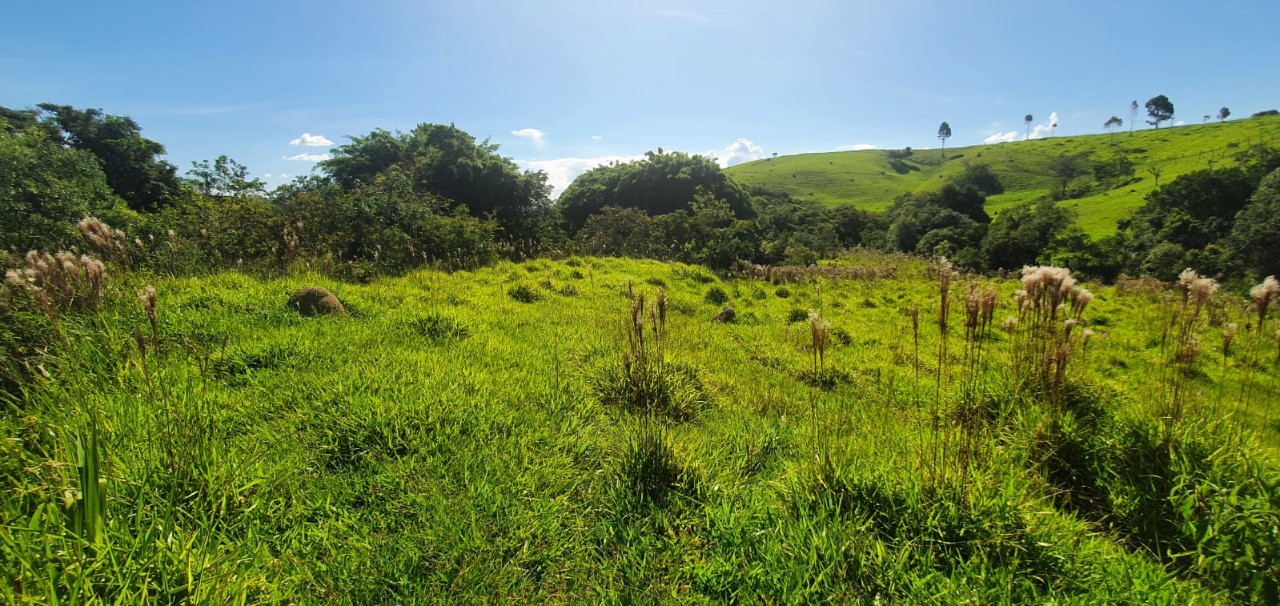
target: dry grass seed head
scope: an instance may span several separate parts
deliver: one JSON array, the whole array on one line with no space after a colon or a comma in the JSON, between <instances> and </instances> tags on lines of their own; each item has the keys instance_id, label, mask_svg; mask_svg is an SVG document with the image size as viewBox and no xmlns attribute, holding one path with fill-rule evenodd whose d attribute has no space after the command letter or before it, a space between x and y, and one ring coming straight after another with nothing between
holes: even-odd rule
<instances>
[{"instance_id":1,"label":"dry grass seed head","mask_svg":"<svg viewBox=\"0 0 1280 606\"><path fill-rule=\"evenodd\" d=\"M1251 288L1250 293L1259 322L1259 327L1265 319L1266 314L1271 301L1276 298L1280 297L1280 284L1274 276L1268 276L1262 283Z\"/></svg>"}]
</instances>

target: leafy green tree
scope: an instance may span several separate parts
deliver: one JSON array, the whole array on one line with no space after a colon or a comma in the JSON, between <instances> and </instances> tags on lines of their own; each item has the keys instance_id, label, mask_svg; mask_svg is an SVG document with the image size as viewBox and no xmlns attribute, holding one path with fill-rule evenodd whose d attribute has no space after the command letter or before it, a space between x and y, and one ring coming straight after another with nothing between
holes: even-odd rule
<instances>
[{"instance_id":1,"label":"leafy green tree","mask_svg":"<svg viewBox=\"0 0 1280 606\"><path fill-rule=\"evenodd\" d=\"M945 141L952 136L952 132L951 128L947 122L943 121L940 125L937 133L937 137L941 142L941 148L942 156L945 160Z\"/></svg>"},{"instance_id":2,"label":"leafy green tree","mask_svg":"<svg viewBox=\"0 0 1280 606\"><path fill-rule=\"evenodd\" d=\"M760 235L760 253L755 260L764 263L785 262L788 250L794 248L798 251L800 247L820 257L830 257L841 248L841 239L838 233L833 211L814 201L797 200L787 195L761 195L753 197L753 204L758 213L756 221Z\"/></svg>"},{"instance_id":3,"label":"leafy green tree","mask_svg":"<svg viewBox=\"0 0 1280 606\"><path fill-rule=\"evenodd\" d=\"M1104 127L1110 134L1110 143L1114 146L1114 128L1119 127L1123 125L1123 119L1113 115L1104 123Z\"/></svg>"},{"instance_id":4,"label":"leafy green tree","mask_svg":"<svg viewBox=\"0 0 1280 606\"><path fill-rule=\"evenodd\" d=\"M1231 114L1230 110L1225 105L1219 109L1217 116L1220 122L1225 121Z\"/></svg>"},{"instance_id":5,"label":"leafy green tree","mask_svg":"<svg viewBox=\"0 0 1280 606\"><path fill-rule=\"evenodd\" d=\"M991 220L984 210L985 199L976 189L969 187L961 188L948 184L939 191L898 196L885 215L888 222L888 242L891 247L901 251L934 254L935 250L922 248L921 243L927 234L936 230L956 228L932 239L934 244L946 241L959 248L977 244L981 240L983 226Z\"/></svg>"},{"instance_id":6,"label":"leafy green tree","mask_svg":"<svg viewBox=\"0 0 1280 606\"><path fill-rule=\"evenodd\" d=\"M1174 107L1170 100L1164 95L1157 95L1146 102L1145 106L1150 119L1147 122L1158 129L1161 123L1172 119L1174 115Z\"/></svg>"},{"instance_id":7,"label":"leafy green tree","mask_svg":"<svg viewBox=\"0 0 1280 606\"><path fill-rule=\"evenodd\" d=\"M1114 187L1125 182L1134 175L1135 167L1133 162L1125 155L1117 155L1092 161L1092 169L1095 180L1100 184L1110 187Z\"/></svg>"},{"instance_id":8,"label":"leafy green tree","mask_svg":"<svg viewBox=\"0 0 1280 606\"><path fill-rule=\"evenodd\" d=\"M988 164L971 164L966 161L963 172L950 178L949 183L959 188L971 187L984 196L998 195L1004 192L1004 187L998 176L993 172ZM982 220L981 218L975 216L975 219Z\"/></svg>"},{"instance_id":9,"label":"leafy green tree","mask_svg":"<svg viewBox=\"0 0 1280 606\"><path fill-rule=\"evenodd\" d=\"M1034 120L1033 115L1029 113L1024 116L1024 122L1026 126L1026 135L1025 139L1028 140L1030 139L1030 132L1031 126Z\"/></svg>"},{"instance_id":10,"label":"leafy green tree","mask_svg":"<svg viewBox=\"0 0 1280 606\"><path fill-rule=\"evenodd\" d=\"M737 218L749 218L755 215L748 191L721 171L715 162L705 157L677 152L658 153L648 152L643 159L593 168L577 178L559 198L558 206L572 234L583 226L590 215L607 206L639 209L654 217L681 210L692 210L692 202L701 192L725 202Z\"/></svg>"},{"instance_id":11,"label":"leafy green tree","mask_svg":"<svg viewBox=\"0 0 1280 606\"><path fill-rule=\"evenodd\" d=\"M188 170L189 182L196 190L207 196L226 196L230 197L261 196L266 193L265 183L256 178L250 178L248 168L223 154L211 163L207 160L198 162L192 161L192 169Z\"/></svg>"},{"instance_id":12,"label":"leafy green tree","mask_svg":"<svg viewBox=\"0 0 1280 606\"><path fill-rule=\"evenodd\" d=\"M1280 168L1264 179L1248 203L1235 217L1228 246L1240 263L1258 279L1272 274L1280 276Z\"/></svg>"},{"instance_id":13,"label":"leafy green tree","mask_svg":"<svg viewBox=\"0 0 1280 606\"><path fill-rule=\"evenodd\" d=\"M1089 151L1075 154L1061 154L1052 161L1051 166L1054 176L1061 182L1060 198L1065 199L1068 195L1067 188L1074 179L1089 172Z\"/></svg>"},{"instance_id":14,"label":"leafy green tree","mask_svg":"<svg viewBox=\"0 0 1280 606\"><path fill-rule=\"evenodd\" d=\"M1072 221L1072 214L1051 200L1045 200L1035 204L1027 204L1005 209L992 221L981 244L981 253L987 267L991 269L1003 269L1010 270L1035 263L1042 253Z\"/></svg>"},{"instance_id":15,"label":"leafy green tree","mask_svg":"<svg viewBox=\"0 0 1280 606\"><path fill-rule=\"evenodd\" d=\"M654 232L651 217L644 211L632 208L621 208L610 206L602 209L588 217L586 224L578 231L576 238L582 247L584 253L600 256L613 256L639 258L664 257L662 247L654 241Z\"/></svg>"},{"instance_id":16,"label":"leafy green tree","mask_svg":"<svg viewBox=\"0 0 1280 606\"><path fill-rule=\"evenodd\" d=\"M1096 279L1108 283L1114 282L1126 267L1125 240L1122 233L1095 240L1077 226L1072 225L1059 232L1050 244L1037 255L1036 263L1070 268L1074 274Z\"/></svg>"},{"instance_id":17,"label":"leafy green tree","mask_svg":"<svg viewBox=\"0 0 1280 606\"><path fill-rule=\"evenodd\" d=\"M452 125L420 124L408 133L393 133L379 129L365 136L349 137L350 142L334 148L332 158L319 163L320 168L346 190L354 191L359 183L369 184L394 167L406 178L415 194L442 198L459 203L475 217L493 216L497 220L508 240L544 237L550 210L549 191L545 173L538 171L521 171L513 161L497 154L498 145L485 141L478 142L471 135Z\"/></svg>"},{"instance_id":18,"label":"leafy green tree","mask_svg":"<svg viewBox=\"0 0 1280 606\"><path fill-rule=\"evenodd\" d=\"M179 196L182 187L174 165L160 159L165 153L165 146L142 136L140 126L130 118L106 114L100 109L77 109L67 105L40 104L40 119L47 129L57 131L57 141L73 148L88 151L97 157L111 189L134 210L155 211L169 204Z\"/></svg>"},{"instance_id":19,"label":"leafy green tree","mask_svg":"<svg viewBox=\"0 0 1280 606\"><path fill-rule=\"evenodd\" d=\"M1244 169L1236 167L1211 171L1205 170L1185 174L1147 195L1144 205L1137 210L1128 226L1132 233L1134 244L1139 250L1150 250L1162 242L1177 244L1183 251L1201 249L1222 239L1230 233L1236 216L1247 204L1255 188L1255 183ZM1162 255L1172 254L1163 250Z\"/></svg>"},{"instance_id":20,"label":"leafy green tree","mask_svg":"<svg viewBox=\"0 0 1280 606\"><path fill-rule=\"evenodd\" d=\"M51 140L46 130L29 121L25 130L11 132L5 127L7 120L0 118L0 244L0 249L11 248L21 252L31 249L66 247L77 241L75 223L87 215L99 214L119 202L110 189L95 157L89 152L66 148Z\"/></svg>"},{"instance_id":21,"label":"leafy green tree","mask_svg":"<svg viewBox=\"0 0 1280 606\"><path fill-rule=\"evenodd\" d=\"M841 205L831 211L836 235L843 247L863 246L868 247L878 246L879 242L871 242L876 237L871 234L880 234L879 238L882 239L883 233L888 226L883 215L854 207L853 205Z\"/></svg>"}]
</instances>

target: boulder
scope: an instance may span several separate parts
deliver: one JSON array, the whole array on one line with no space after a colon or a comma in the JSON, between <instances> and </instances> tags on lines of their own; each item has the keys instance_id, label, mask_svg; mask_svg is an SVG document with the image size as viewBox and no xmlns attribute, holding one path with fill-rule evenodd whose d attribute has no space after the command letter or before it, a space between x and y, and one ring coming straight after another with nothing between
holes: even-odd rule
<instances>
[{"instance_id":1,"label":"boulder","mask_svg":"<svg viewBox=\"0 0 1280 606\"><path fill-rule=\"evenodd\" d=\"M346 316L345 308L336 296L326 289L318 287L311 287L300 290L289 299L288 305L304 316L310 316L334 314L341 316Z\"/></svg>"}]
</instances>

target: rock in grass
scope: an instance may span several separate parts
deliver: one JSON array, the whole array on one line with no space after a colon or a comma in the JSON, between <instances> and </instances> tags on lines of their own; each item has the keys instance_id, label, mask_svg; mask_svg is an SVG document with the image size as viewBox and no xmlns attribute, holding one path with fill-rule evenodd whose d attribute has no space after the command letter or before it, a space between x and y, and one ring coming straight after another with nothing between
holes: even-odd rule
<instances>
[{"instance_id":1,"label":"rock in grass","mask_svg":"<svg viewBox=\"0 0 1280 606\"><path fill-rule=\"evenodd\" d=\"M346 316L345 308L336 296L326 289L318 287L309 287L299 291L292 296L288 303L290 307L297 310L302 316L310 316L334 314L341 316Z\"/></svg>"},{"instance_id":2,"label":"rock in grass","mask_svg":"<svg viewBox=\"0 0 1280 606\"><path fill-rule=\"evenodd\" d=\"M734 323L737 319L735 310L730 306L725 306L714 318L714 320L721 323Z\"/></svg>"}]
</instances>

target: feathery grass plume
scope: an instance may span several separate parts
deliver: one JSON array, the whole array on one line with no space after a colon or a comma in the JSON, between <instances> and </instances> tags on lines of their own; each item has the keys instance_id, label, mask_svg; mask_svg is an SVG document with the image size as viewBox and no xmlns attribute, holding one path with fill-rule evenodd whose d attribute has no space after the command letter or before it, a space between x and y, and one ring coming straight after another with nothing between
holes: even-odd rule
<instances>
[{"instance_id":1,"label":"feathery grass plume","mask_svg":"<svg viewBox=\"0 0 1280 606\"><path fill-rule=\"evenodd\" d=\"M151 285L147 285L139 294L139 301L142 305L151 327L153 341L158 338L158 325L156 312L157 296L156 289Z\"/></svg>"},{"instance_id":2,"label":"feathery grass plume","mask_svg":"<svg viewBox=\"0 0 1280 606\"><path fill-rule=\"evenodd\" d=\"M664 289L659 288L657 295L656 302L658 323L659 333L664 335L667 315L668 301Z\"/></svg>"},{"instance_id":3,"label":"feathery grass plume","mask_svg":"<svg viewBox=\"0 0 1280 606\"><path fill-rule=\"evenodd\" d=\"M1082 331L1081 336L1081 344L1082 352L1087 351L1087 347L1091 339L1095 336L1095 332L1091 329L1087 328Z\"/></svg>"},{"instance_id":4,"label":"feathery grass plume","mask_svg":"<svg viewBox=\"0 0 1280 606\"><path fill-rule=\"evenodd\" d=\"M953 276L953 268L950 262L944 257L940 259L938 268L940 305L938 322L941 332L945 334L947 329L950 305L950 287Z\"/></svg>"},{"instance_id":5,"label":"feathery grass plume","mask_svg":"<svg viewBox=\"0 0 1280 606\"><path fill-rule=\"evenodd\" d=\"M97 218L90 216L86 216L79 221L76 226L86 243L105 259L119 263L127 263L128 252L126 243L128 240L126 234L121 230L112 228ZM136 242L141 248L141 241Z\"/></svg>"},{"instance_id":6,"label":"feathery grass plume","mask_svg":"<svg viewBox=\"0 0 1280 606\"><path fill-rule=\"evenodd\" d=\"M1021 271L1023 289L1017 292L1019 311L1013 361L1015 382L1028 386L1054 410L1061 401L1066 369L1074 344L1071 336L1073 329L1082 319L1082 315L1093 297L1092 293L1077 284L1069 269L1049 266L1025 266ZM1068 316L1064 322L1060 315Z\"/></svg>"},{"instance_id":7,"label":"feathery grass plume","mask_svg":"<svg viewBox=\"0 0 1280 606\"><path fill-rule=\"evenodd\" d=\"M809 323L811 331L811 337L813 349L814 375L816 379L825 367L825 347L828 335L829 323L821 318L818 312L814 311L809 311Z\"/></svg>"},{"instance_id":8,"label":"feathery grass plume","mask_svg":"<svg viewBox=\"0 0 1280 606\"><path fill-rule=\"evenodd\" d=\"M1238 328L1238 323L1228 323L1225 327L1222 334L1223 342L1223 353L1224 363L1229 354L1231 346Z\"/></svg>"},{"instance_id":9,"label":"feathery grass plume","mask_svg":"<svg viewBox=\"0 0 1280 606\"><path fill-rule=\"evenodd\" d=\"M46 308L46 313L56 309L95 309L106 294L107 282L105 267L102 262L88 255L77 257L69 251L60 251L56 253L29 251L24 258L25 266L6 271L6 282L16 289L25 291Z\"/></svg>"},{"instance_id":10,"label":"feathery grass plume","mask_svg":"<svg viewBox=\"0 0 1280 606\"><path fill-rule=\"evenodd\" d=\"M1178 288L1181 293L1184 307L1188 301L1192 283L1200 277L1192 268L1185 268L1179 275L1177 283Z\"/></svg>"},{"instance_id":11,"label":"feathery grass plume","mask_svg":"<svg viewBox=\"0 0 1280 606\"><path fill-rule=\"evenodd\" d=\"M1280 298L1280 284L1274 276L1269 276L1261 283L1251 288L1250 294L1258 319L1258 326L1260 330L1263 326L1268 309L1271 301Z\"/></svg>"}]
</instances>

